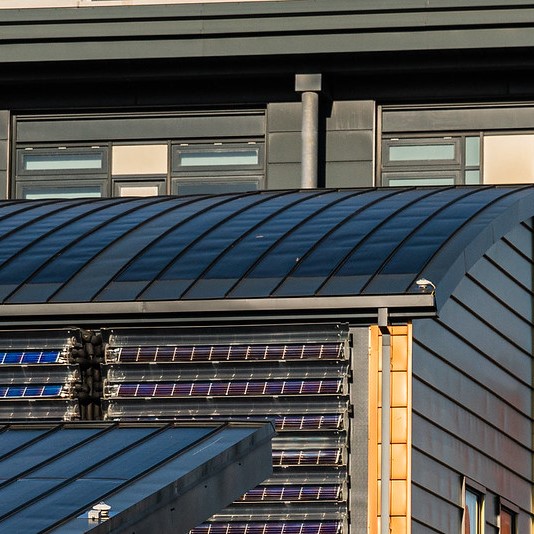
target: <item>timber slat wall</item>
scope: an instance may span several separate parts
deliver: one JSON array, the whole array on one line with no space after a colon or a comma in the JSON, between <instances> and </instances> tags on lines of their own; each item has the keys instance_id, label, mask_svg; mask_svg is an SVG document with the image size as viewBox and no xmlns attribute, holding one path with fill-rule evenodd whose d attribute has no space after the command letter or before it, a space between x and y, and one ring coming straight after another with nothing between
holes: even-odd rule
<instances>
[{"instance_id":1,"label":"timber slat wall","mask_svg":"<svg viewBox=\"0 0 534 534\"><path fill-rule=\"evenodd\" d=\"M132 59L278 55L340 53L530 47L534 45L534 6L531 1L475 0L468 3L460 0L416 0L399 2L395 0L320 0L315 2L293 1L111 7L44 9L0 10L0 62L43 61L61 61L87 59Z\"/></svg>"},{"instance_id":2,"label":"timber slat wall","mask_svg":"<svg viewBox=\"0 0 534 534\"><path fill-rule=\"evenodd\" d=\"M414 322L413 365L413 532L460 532L462 513L462 473L486 488L485 503L485 534L498 534L497 497L505 498L520 507L518 532L529 532L531 527L532 457L532 407L531 403L533 363L532 354L532 253L533 233L531 225L523 224L498 242L473 267L441 311L439 320L418 321Z\"/></svg>"}]
</instances>

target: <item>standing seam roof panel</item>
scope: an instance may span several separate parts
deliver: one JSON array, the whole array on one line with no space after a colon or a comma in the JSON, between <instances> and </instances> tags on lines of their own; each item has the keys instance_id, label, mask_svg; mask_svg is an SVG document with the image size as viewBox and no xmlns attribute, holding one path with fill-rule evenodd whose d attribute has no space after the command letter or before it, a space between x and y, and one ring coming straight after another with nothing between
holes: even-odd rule
<instances>
[{"instance_id":1,"label":"standing seam roof panel","mask_svg":"<svg viewBox=\"0 0 534 534\"><path fill-rule=\"evenodd\" d=\"M262 191L242 194L134 199L59 200L46 202L22 201L0 205L0 253L5 260L0 265L0 295L4 304L112 302L291 297L377 295L419 292L413 282L420 276L429 277L437 285L448 279L445 298L473 263L496 241L515 226L534 215L534 186L463 186L452 188L403 188L285 191Z\"/></svg>"}]
</instances>

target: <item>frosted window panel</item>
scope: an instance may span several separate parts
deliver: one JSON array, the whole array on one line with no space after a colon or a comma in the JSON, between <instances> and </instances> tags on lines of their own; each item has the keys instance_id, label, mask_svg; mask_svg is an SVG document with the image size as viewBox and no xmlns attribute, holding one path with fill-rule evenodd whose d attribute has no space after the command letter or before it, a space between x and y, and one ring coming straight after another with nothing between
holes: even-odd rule
<instances>
[{"instance_id":1,"label":"frosted window panel","mask_svg":"<svg viewBox=\"0 0 534 534\"><path fill-rule=\"evenodd\" d=\"M480 171L478 170L469 170L465 171L465 182L467 185L471 185L475 184L476 185L480 184Z\"/></svg>"},{"instance_id":2,"label":"frosted window panel","mask_svg":"<svg viewBox=\"0 0 534 534\"><path fill-rule=\"evenodd\" d=\"M23 162L24 169L28 171L75 170L93 170L102 168L102 157L101 153L93 154L23 154Z\"/></svg>"},{"instance_id":3,"label":"frosted window panel","mask_svg":"<svg viewBox=\"0 0 534 534\"><path fill-rule=\"evenodd\" d=\"M259 161L259 153L258 149L253 149L249 150L224 150L202 151L196 152L192 151L182 152L180 155L180 166L189 167L225 166L258 165Z\"/></svg>"},{"instance_id":4,"label":"frosted window panel","mask_svg":"<svg viewBox=\"0 0 534 534\"><path fill-rule=\"evenodd\" d=\"M465 164L468 166L479 166L480 162L480 137L466 137L465 142Z\"/></svg>"},{"instance_id":5,"label":"frosted window panel","mask_svg":"<svg viewBox=\"0 0 534 534\"><path fill-rule=\"evenodd\" d=\"M444 160L455 160L455 144L419 144L414 144L410 145L391 146L389 150L389 157L390 161L421 161Z\"/></svg>"},{"instance_id":6,"label":"frosted window panel","mask_svg":"<svg viewBox=\"0 0 534 534\"><path fill-rule=\"evenodd\" d=\"M159 192L159 189L157 185L151 186L120 186L120 197L138 197L157 196Z\"/></svg>"},{"instance_id":7,"label":"frosted window panel","mask_svg":"<svg viewBox=\"0 0 534 534\"><path fill-rule=\"evenodd\" d=\"M168 166L168 149L167 145L133 145L121 146L114 146L112 150L112 175L138 175L167 174Z\"/></svg>"},{"instance_id":8,"label":"frosted window panel","mask_svg":"<svg viewBox=\"0 0 534 534\"><path fill-rule=\"evenodd\" d=\"M23 198L31 200L38 199L63 199L89 197L101 197L101 189L98 185L93 187L75 187L71 188L39 187L24 187L23 194Z\"/></svg>"},{"instance_id":9,"label":"frosted window panel","mask_svg":"<svg viewBox=\"0 0 534 534\"><path fill-rule=\"evenodd\" d=\"M483 182L489 184L512 183L534 183L534 135L500 135L498 136L488 136L484 137L483 166Z\"/></svg>"}]
</instances>

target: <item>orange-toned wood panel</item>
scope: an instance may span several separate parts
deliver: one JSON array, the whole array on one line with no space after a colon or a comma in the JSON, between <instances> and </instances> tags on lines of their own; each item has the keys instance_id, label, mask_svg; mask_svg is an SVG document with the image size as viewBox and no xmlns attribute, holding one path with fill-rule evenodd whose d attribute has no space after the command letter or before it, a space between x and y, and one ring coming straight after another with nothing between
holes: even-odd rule
<instances>
[{"instance_id":1,"label":"orange-toned wood panel","mask_svg":"<svg viewBox=\"0 0 534 534\"><path fill-rule=\"evenodd\" d=\"M390 363L391 378L390 435L390 464L391 478L389 482L390 490L390 531L394 534L409 534L411 530L411 509L411 386L412 380L411 357L411 325L390 327L391 358ZM380 463L382 429L381 428L382 335L378 327L372 325L370 334L369 369L369 475L368 487L369 534L378 534L380 527L380 496L381 476Z\"/></svg>"}]
</instances>

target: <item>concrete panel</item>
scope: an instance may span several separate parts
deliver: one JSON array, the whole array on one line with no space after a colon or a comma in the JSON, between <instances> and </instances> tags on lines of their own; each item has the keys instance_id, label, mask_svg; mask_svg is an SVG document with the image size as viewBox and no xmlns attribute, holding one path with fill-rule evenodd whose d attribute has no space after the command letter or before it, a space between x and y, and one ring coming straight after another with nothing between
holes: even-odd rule
<instances>
[{"instance_id":1,"label":"concrete panel","mask_svg":"<svg viewBox=\"0 0 534 534\"><path fill-rule=\"evenodd\" d=\"M8 150L9 144L7 140L0 140L0 171L3 171L7 170L8 162Z\"/></svg>"},{"instance_id":2,"label":"concrete panel","mask_svg":"<svg viewBox=\"0 0 534 534\"><path fill-rule=\"evenodd\" d=\"M9 111L4 110L0 110L0 140L3 140L8 139L9 127L10 115Z\"/></svg>"},{"instance_id":3,"label":"concrete panel","mask_svg":"<svg viewBox=\"0 0 534 534\"><path fill-rule=\"evenodd\" d=\"M146 139L179 139L198 138L239 137L263 137L265 132L265 118L262 113L237 115L229 114L205 114L162 117L145 116L114 118L67 118L56 120L22 121L17 122L17 143L61 141L84 141Z\"/></svg>"},{"instance_id":4,"label":"concrete panel","mask_svg":"<svg viewBox=\"0 0 534 534\"><path fill-rule=\"evenodd\" d=\"M281 132L300 131L302 118L301 107L301 102L293 102L291 103L273 103L268 105L267 110L267 128L269 132Z\"/></svg>"},{"instance_id":5,"label":"concrete panel","mask_svg":"<svg viewBox=\"0 0 534 534\"><path fill-rule=\"evenodd\" d=\"M372 187L374 184L374 166L372 161L353 161L351 162L329 162L326 166L326 187L330 187L334 188L341 187Z\"/></svg>"},{"instance_id":6,"label":"concrete panel","mask_svg":"<svg viewBox=\"0 0 534 534\"><path fill-rule=\"evenodd\" d=\"M268 167L266 180L268 189L278 189L299 188L301 180L301 167L299 163L283 163L279 164L269 164Z\"/></svg>"},{"instance_id":7,"label":"concrete panel","mask_svg":"<svg viewBox=\"0 0 534 534\"><path fill-rule=\"evenodd\" d=\"M375 101L335 101L332 106L331 116L327 120L327 130L373 130L375 123Z\"/></svg>"},{"instance_id":8,"label":"concrete panel","mask_svg":"<svg viewBox=\"0 0 534 534\"><path fill-rule=\"evenodd\" d=\"M374 155L374 147L373 132L370 130L362 131L331 131L327 133L326 155L327 161L342 161L365 160L372 160Z\"/></svg>"},{"instance_id":9,"label":"concrete panel","mask_svg":"<svg viewBox=\"0 0 534 534\"><path fill-rule=\"evenodd\" d=\"M269 163L299 163L301 158L301 133L291 133L271 133L268 138L268 159Z\"/></svg>"}]
</instances>

